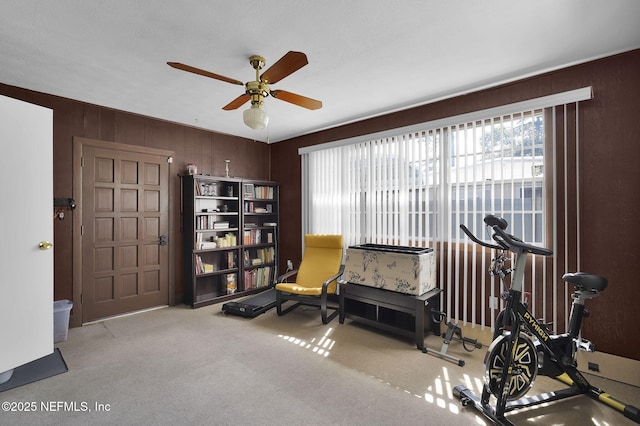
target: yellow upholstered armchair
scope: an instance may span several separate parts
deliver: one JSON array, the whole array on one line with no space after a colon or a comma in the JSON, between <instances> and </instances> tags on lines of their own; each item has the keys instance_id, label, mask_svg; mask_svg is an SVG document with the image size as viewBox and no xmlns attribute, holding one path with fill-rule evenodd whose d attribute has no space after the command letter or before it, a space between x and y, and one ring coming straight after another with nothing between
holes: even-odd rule
<instances>
[{"instance_id":1,"label":"yellow upholstered armchair","mask_svg":"<svg viewBox=\"0 0 640 426\"><path fill-rule=\"evenodd\" d=\"M300 305L316 306L320 307L323 325L329 322L339 313L339 307L334 305L330 306L331 302L329 296L337 293L337 280L342 274L345 266L342 264L344 240L342 235L331 235L307 234L304 238L305 251L299 269L288 272L279 277L275 286L276 294L276 306L278 315L284 315ZM297 302L283 310L282 306L284 302L290 300ZM290 277L295 276L295 282L284 282ZM329 308L333 310L330 315L326 314Z\"/></svg>"}]
</instances>

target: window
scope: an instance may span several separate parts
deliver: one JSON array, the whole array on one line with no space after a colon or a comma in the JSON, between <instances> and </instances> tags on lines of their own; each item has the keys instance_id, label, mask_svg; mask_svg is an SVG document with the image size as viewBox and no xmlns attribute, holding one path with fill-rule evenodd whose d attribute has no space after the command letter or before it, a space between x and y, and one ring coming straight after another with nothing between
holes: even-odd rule
<instances>
[{"instance_id":1,"label":"window","mask_svg":"<svg viewBox=\"0 0 640 426\"><path fill-rule=\"evenodd\" d=\"M452 320L493 326L498 307L489 308L489 298L498 296L502 290L497 279L486 276L491 254L477 249L459 229L459 224L466 224L479 238L487 238L482 218L490 213L505 217L509 223L509 232L528 242L551 248L555 252L552 258L533 257L524 282L531 297L532 314L556 323L556 332L562 332L562 318L567 326L570 295L559 279L565 271L580 269L579 130L579 101L591 99L592 89L588 87L518 103L350 139L300 149L303 175L303 233L341 233L347 245L370 243L434 247L439 253L438 284L443 290L441 306Z\"/></svg>"},{"instance_id":2,"label":"window","mask_svg":"<svg viewBox=\"0 0 640 426\"><path fill-rule=\"evenodd\" d=\"M370 141L309 153L308 166L312 178L309 195L311 209L309 232L324 233L337 232L346 235L348 245L369 242L408 245L428 245L439 239L456 240L461 236L458 224L475 224L474 229L479 236L483 234L482 217L488 213L501 214L512 224L512 232L531 242L544 243L543 218L544 122L542 109Z\"/></svg>"}]
</instances>

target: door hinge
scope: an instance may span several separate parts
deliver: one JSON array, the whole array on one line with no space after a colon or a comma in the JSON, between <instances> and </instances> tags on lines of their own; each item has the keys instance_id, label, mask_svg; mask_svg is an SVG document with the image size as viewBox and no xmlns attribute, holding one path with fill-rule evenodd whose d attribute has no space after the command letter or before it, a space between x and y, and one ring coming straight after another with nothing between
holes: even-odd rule
<instances>
[{"instance_id":1,"label":"door hinge","mask_svg":"<svg viewBox=\"0 0 640 426\"><path fill-rule=\"evenodd\" d=\"M84 234L84 225L81 225L80 230L80 235L83 236Z\"/></svg>"},{"instance_id":2,"label":"door hinge","mask_svg":"<svg viewBox=\"0 0 640 426\"><path fill-rule=\"evenodd\" d=\"M84 167L85 166L84 157L81 157L81 167Z\"/></svg>"}]
</instances>

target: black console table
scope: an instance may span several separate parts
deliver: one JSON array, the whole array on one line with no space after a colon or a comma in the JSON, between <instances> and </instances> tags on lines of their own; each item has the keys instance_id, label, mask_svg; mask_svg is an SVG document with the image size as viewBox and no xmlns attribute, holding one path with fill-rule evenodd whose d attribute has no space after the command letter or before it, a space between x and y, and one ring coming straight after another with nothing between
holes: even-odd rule
<instances>
[{"instance_id":1,"label":"black console table","mask_svg":"<svg viewBox=\"0 0 640 426\"><path fill-rule=\"evenodd\" d=\"M425 330L430 331L437 335L440 335L439 323L432 321L431 309L440 310L439 296L441 289L435 288L419 296L412 295L366 286L341 281L340 288L340 306L339 323L344 323L345 317L380 329L415 338L415 342L418 349L424 349Z\"/></svg>"}]
</instances>

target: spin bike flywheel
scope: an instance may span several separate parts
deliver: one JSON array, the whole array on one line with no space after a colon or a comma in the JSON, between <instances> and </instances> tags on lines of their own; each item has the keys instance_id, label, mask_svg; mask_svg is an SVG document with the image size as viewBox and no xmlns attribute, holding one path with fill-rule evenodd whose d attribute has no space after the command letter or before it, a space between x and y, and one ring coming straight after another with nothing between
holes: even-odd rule
<instances>
[{"instance_id":1,"label":"spin bike flywheel","mask_svg":"<svg viewBox=\"0 0 640 426\"><path fill-rule=\"evenodd\" d=\"M508 386L507 400L514 400L523 397L529 390L533 384L538 372L537 352L533 343L529 337L524 333L520 333L515 344L514 356L511 362L511 373L507 379L505 386ZM506 351L511 333L505 333L493 341L489 348L484 360L485 370L485 383L493 395L497 397L501 394L499 388L503 372L507 375L508 371L504 371L506 360Z\"/></svg>"}]
</instances>

